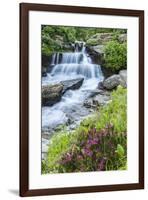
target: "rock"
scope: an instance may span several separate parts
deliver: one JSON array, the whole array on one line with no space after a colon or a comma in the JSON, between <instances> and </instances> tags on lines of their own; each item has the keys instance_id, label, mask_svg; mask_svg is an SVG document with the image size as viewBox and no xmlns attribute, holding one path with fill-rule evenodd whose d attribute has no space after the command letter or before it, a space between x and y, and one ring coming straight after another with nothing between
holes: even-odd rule
<instances>
[{"instance_id":1,"label":"rock","mask_svg":"<svg viewBox=\"0 0 148 200\"><path fill-rule=\"evenodd\" d=\"M87 46L87 51L89 55L94 63L97 63L101 65L102 63L104 52L104 45L99 45L95 46Z\"/></svg>"},{"instance_id":2,"label":"rock","mask_svg":"<svg viewBox=\"0 0 148 200\"><path fill-rule=\"evenodd\" d=\"M86 47L87 51L87 52L91 58L91 59L93 63L98 63L96 64L102 65L103 59L103 55L104 55L102 51L98 49L94 49L96 48L92 46L88 46Z\"/></svg>"},{"instance_id":3,"label":"rock","mask_svg":"<svg viewBox=\"0 0 148 200\"><path fill-rule=\"evenodd\" d=\"M96 45L98 46L93 46L89 48L97 53L102 55L103 53L104 55L104 45Z\"/></svg>"},{"instance_id":4,"label":"rock","mask_svg":"<svg viewBox=\"0 0 148 200\"><path fill-rule=\"evenodd\" d=\"M127 41L127 34L126 33L124 34L120 34L118 38L119 42L121 42L122 43Z\"/></svg>"},{"instance_id":5,"label":"rock","mask_svg":"<svg viewBox=\"0 0 148 200\"><path fill-rule=\"evenodd\" d=\"M47 73L51 73L53 68L54 68L55 65L54 64L50 64L46 69L46 70Z\"/></svg>"},{"instance_id":6,"label":"rock","mask_svg":"<svg viewBox=\"0 0 148 200\"><path fill-rule=\"evenodd\" d=\"M82 105L84 104L74 104L70 107L65 107L65 109L66 115L68 119L68 124L66 125L72 125L72 127L76 126L82 119L83 118L89 115L90 113L90 112L87 108Z\"/></svg>"},{"instance_id":7,"label":"rock","mask_svg":"<svg viewBox=\"0 0 148 200\"><path fill-rule=\"evenodd\" d=\"M106 67L106 65L103 57L103 60L101 61L103 61L101 65L101 69L105 79L115 74L118 74L118 71L114 71L110 68Z\"/></svg>"},{"instance_id":8,"label":"rock","mask_svg":"<svg viewBox=\"0 0 148 200\"><path fill-rule=\"evenodd\" d=\"M126 89L127 85L127 70L121 70L119 73L119 74L121 78L121 83L120 81L121 86L125 87Z\"/></svg>"},{"instance_id":9,"label":"rock","mask_svg":"<svg viewBox=\"0 0 148 200\"><path fill-rule=\"evenodd\" d=\"M93 99L93 103L94 105L98 105L98 106L107 104L110 99L110 96L104 95L96 95Z\"/></svg>"},{"instance_id":10,"label":"rock","mask_svg":"<svg viewBox=\"0 0 148 200\"><path fill-rule=\"evenodd\" d=\"M104 88L103 81L102 81L98 83L98 89L103 90Z\"/></svg>"},{"instance_id":11,"label":"rock","mask_svg":"<svg viewBox=\"0 0 148 200\"><path fill-rule=\"evenodd\" d=\"M54 85L44 86L42 88L42 105L45 106L51 106L60 101L62 96L63 86L63 85L59 83L59 84Z\"/></svg>"},{"instance_id":12,"label":"rock","mask_svg":"<svg viewBox=\"0 0 148 200\"><path fill-rule=\"evenodd\" d=\"M91 92L89 96L87 97L93 97L99 94L101 95L105 95L109 96L110 94L110 92L102 89L94 89L96 90L91 90Z\"/></svg>"},{"instance_id":13,"label":"rock","mask_svg":"<svg viewBox=\"0 0 148 200\"><path fill-rule=\"evenodd\" d=\"M102 94L100 94L96 95L96 96L92 98L88 98L88 99L84 101L84 106L87 108L98 108L96 107L101 106L107 104L110 100L110 95L106 95L104 94L100 95Z\"/></svg>"},{"instance_id":14,"label":"rock","mask_svg":"<svg viewBox=\"0 0 148 200\"><path fill-rule=\"evenodd\" d=\"M51 63L51 56L49 56L42 54L42 66L46 68L47 66L48 68L50 61Z\"/></svg>"},{"instance_id":15,"label":"rock","mask_svg":"<svg viewBox=\"0 0 148 200\"><path fill-rule=\"evenodd\" d=\"M92 46L103 45L112 40L113 36L113 34L111 33L98 33L89 38L86 42L86 44Z\"/></svg>"},{"instance_id":16,"label":"rock","mask_svg":"<svg viewBox=\"0 0 148 200\"><path fill-rule=\"evenodd\" d=\"M47 75L47 71L45 67L42 67L42 77L46 77Z\"/></svg>"},{"instance_id":17,"label":"rock","mask_svg":"<svg viewBox=\"0 0 148 200\"><path fill-rule=\"evenodd\" d=\"M119 85L121 85L121 86L126 88L127 86L127 70L122 70L118 73L120 74L115 74L109 77L103 81L103 87L108 90L111 90L115 88Z\"/></svg>"},{"instance_id":18,"label":"rock","mask_svg":"<svg viewBox=\"0 0 148 200\"><path fill-rule=\"evenodd\" d=\"M114 75L113 75L103 81L103 84L104 88L108 89L106 90L111 90L115 88L119 85L120 85L121 81L121 79L120 75L116 74Z\"/></svg>"},{"instance_id":19,"label":"rock","mask_svg":"<svg viewBox=\"0 0 148 200\"><path fill-rule=\"evenodd\" d=\"M81 86L83 82L84 78L77 78L79 79L74 79L70 80L62 81L58 84L54 85L43 86L42 89L42 105L45 106L51 106L60 101L62 96L66 91L71 89L72 90L79 89Z\"/></svg>"},{"instance_id":20,"label":"rock","mask_svg":"<svg viewBox=\"0 0 148 200\"><path fill-rule=\"evenodd\" d=\"M49 140L46 139L42 137L42 160L46 159L46 157L48 150Z\"/></svg>"},{"instance_id":21,"label":"rock","mask_svg":"<svg viewBox=\"0 0 148 200\"><path fill-rule=\"evenodd\" d=\"M46 72L42 72L42 77L47 77L47 73Z\"/></svg>"},{"instance_id":22,"label":"rock","mask_svg":"<svg viewBox=\"0 0 148 200\"><path fill-rule=\"evenodd\" d=\"M79 89L81 86L84 80L84 78L77 78L79 79L75 79L63 81L59 82L63 85L63 89L62 93L65 93L66 91L71 89L72 90Z\"/></svg>"}]
</instances>

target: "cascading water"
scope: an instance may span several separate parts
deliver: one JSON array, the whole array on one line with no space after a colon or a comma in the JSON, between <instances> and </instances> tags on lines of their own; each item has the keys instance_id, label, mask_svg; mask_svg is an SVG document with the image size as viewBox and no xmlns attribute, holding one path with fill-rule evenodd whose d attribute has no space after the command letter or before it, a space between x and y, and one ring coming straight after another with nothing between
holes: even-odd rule
<instances>
[{"instance_id":1,"label":"cascading water","mask_svg":"<svg viewBox=\"0 0 148 200\"><path fill-rule=\"evenodd\" d=\"M89 111L83 107L83 102L91 93L97 86L100 81L102 81L103 77L100 66L92 63L91 59L86 51L85 44L82 42L75 42L75 48L74 52L59 53L53 54L52 58L51 65L54 65L53 70L47 76L42 78L42 85L54 84L64 80L69 80L82 77L84 78L83 84L79 89L75 90L68 90L63 96L60 102L50 107L42 107L42 130L50 131L57 127L58 125L65 124L69 121L71 121L71 124L78 124L81 120L83 118L89 115Z\"/></svg>"}]
</instances>

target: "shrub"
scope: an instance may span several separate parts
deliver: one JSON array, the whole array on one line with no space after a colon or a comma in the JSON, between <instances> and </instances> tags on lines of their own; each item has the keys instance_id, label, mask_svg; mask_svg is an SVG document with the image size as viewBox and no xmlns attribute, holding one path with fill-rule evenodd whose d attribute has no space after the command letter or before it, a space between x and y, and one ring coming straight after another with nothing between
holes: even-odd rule
<instances>
[{"instance_id":1,"label":"shrub","mask_svg":"<svg viewBox=\"0 0 148 200\"><path fill-rule=\"evenodd\" d=\"M99 171L124 169L124 168L126 164L126 133L122 134L119 138L115 132L113 132L113 128L110 124L106 128L99 131L95 129L91 129L87 134L82 132L79 138L77 143L71 150L64 154L59 162L59 172L78 172L95 171Z\"/></svg>"},{"instance_id":2,"label":"shrub","mask_svg":"<svg viewBox=\"0 0 148 200\"><path fill-rule=\"evenodd\" d=\"M111 41L107 43L104 50L105 54L104 59L104 65L106 68L110 68L112 71L116 71L126 68L127 62L127 45L126 43L122 43L122 44L117 41Z\"/></svg>"}]
</instances>

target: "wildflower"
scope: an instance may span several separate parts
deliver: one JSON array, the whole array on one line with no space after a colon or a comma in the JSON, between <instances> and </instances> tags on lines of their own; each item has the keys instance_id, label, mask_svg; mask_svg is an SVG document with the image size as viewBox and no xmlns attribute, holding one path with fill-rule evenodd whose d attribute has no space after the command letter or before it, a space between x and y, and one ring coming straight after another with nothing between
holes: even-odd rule
<instances>
[{"instance_id":1,"label":"wildflower","mask_svg":"<svg viewBox=\"0 0 148 200\"><path fill-rule=\"evenodd\" d=\"M60 162L61 164L65 164L71 161L72 159L72 155L70 153L66 153L66 154L62 159Z\"/></svg>"},{"instance_id":2,"label":"wildflower","mask_svg":"<svg viewBox=\"0 0 148 200\"><path fill-rule=\"evenodd\" d=\"M99 163L98 166L98 171L102 171L106 169L105 168L106 158L104 156Z\"/></svg>"},{"instance_id":3,"label":"wildflower","mask_svg":"<svg viewBox=\"0 0 148 200\"><path fill-rule=\"evenodd\" d=\"M90 149L84 148L83 150L83 154L90 157L94 154L93 153Z\"/></svg>"}]
</instances>

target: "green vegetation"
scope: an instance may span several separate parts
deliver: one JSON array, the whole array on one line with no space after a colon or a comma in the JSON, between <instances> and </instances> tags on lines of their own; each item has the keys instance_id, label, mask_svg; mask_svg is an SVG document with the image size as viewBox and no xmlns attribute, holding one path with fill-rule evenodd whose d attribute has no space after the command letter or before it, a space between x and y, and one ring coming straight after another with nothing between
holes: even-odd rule
<instances>
[{"instance_id":1,"label":"green vegetation","mask_svg":"<svg viewBox=\"0 0 148 200\"><path fill-rule=\"evenodd\" d=\"M103 128L107 124L113 124L113 131L119 134L126 131L127 125L127 111L126 113L127 107L127 89L125 89L120 86L118 86L118 89L113 91L112 94L112 98L111 103L108 104L100 109L100 116L99 121L96 125L96 128L99 130Z\"/></svg>"},{"instance_id":2,"label":"green vegetation","mask_svg":"<svg viewBox=\"0 0 148 200\"><path fill-rule=\"evenodd\" d=\"M124 41L124 43L120 43L116 40L112 40L114 41L109 41L106 45L104 51L105 51L105 55L104 60L105 61L104 65L106 68L110 68L112 71L116 71L126 68L127 64L127 45Z\"/></svg>"},{"instance_id":3,"label":"green vegetation","mask_svg":"<svg viewBox=\"0 0 148 200\"><path fill-rule=\"evenodd\" d=\"M52 137L51 142L49 146L47 159L42 164L42 173L61 173L66 172L89 171L116 170L126 170L127 153L126 149L127 139L126 133L127 129L126 111L127 107L127 90L119 86L116 91L113 91L111 97L111 101L105 106L99 108L99 113L97 112L91 117L82 121L79 127L75 131L68 133L66 129L58 133Z\"/></svg>"},{"instance_id":4,"label":"green vegetation","mask_svg":"<svg viewBox=\"0 0 148 200\"><path fill-rule=\"evenodd\" d=\"M95 35L98 33L111 33L116 34L123 33L126 31L123 29L118 29L100 28L96 28L78 27L72 27L60 26L56 26L42 25L42 29L41 33L42 37L42 54L45 55L50 55L54 52L59 52L68 51L68 46L71 42L72 43L77 40L86 42L88 40L94 35ZM98 41L97 44L95 41L95 45L99 45Z\"/></svg>"},{"instance_id":5,"label":"green vegetation","mask_svg":"<svg viewBox=\"0 0 148 200\"><path fill-rule=\"evenodd\" d=\"M56 172L56 169L60 167L59 166L57 162L65 152L69 150L70 147L71 149L72 144L74 144L77 138L76 135L76 133L70 133L63 129L63 130L56 133L54 135L51 139L48 151L47 160L42 162L42 171L43 173L52 172Z\"/></svg>"}]
</instances>

